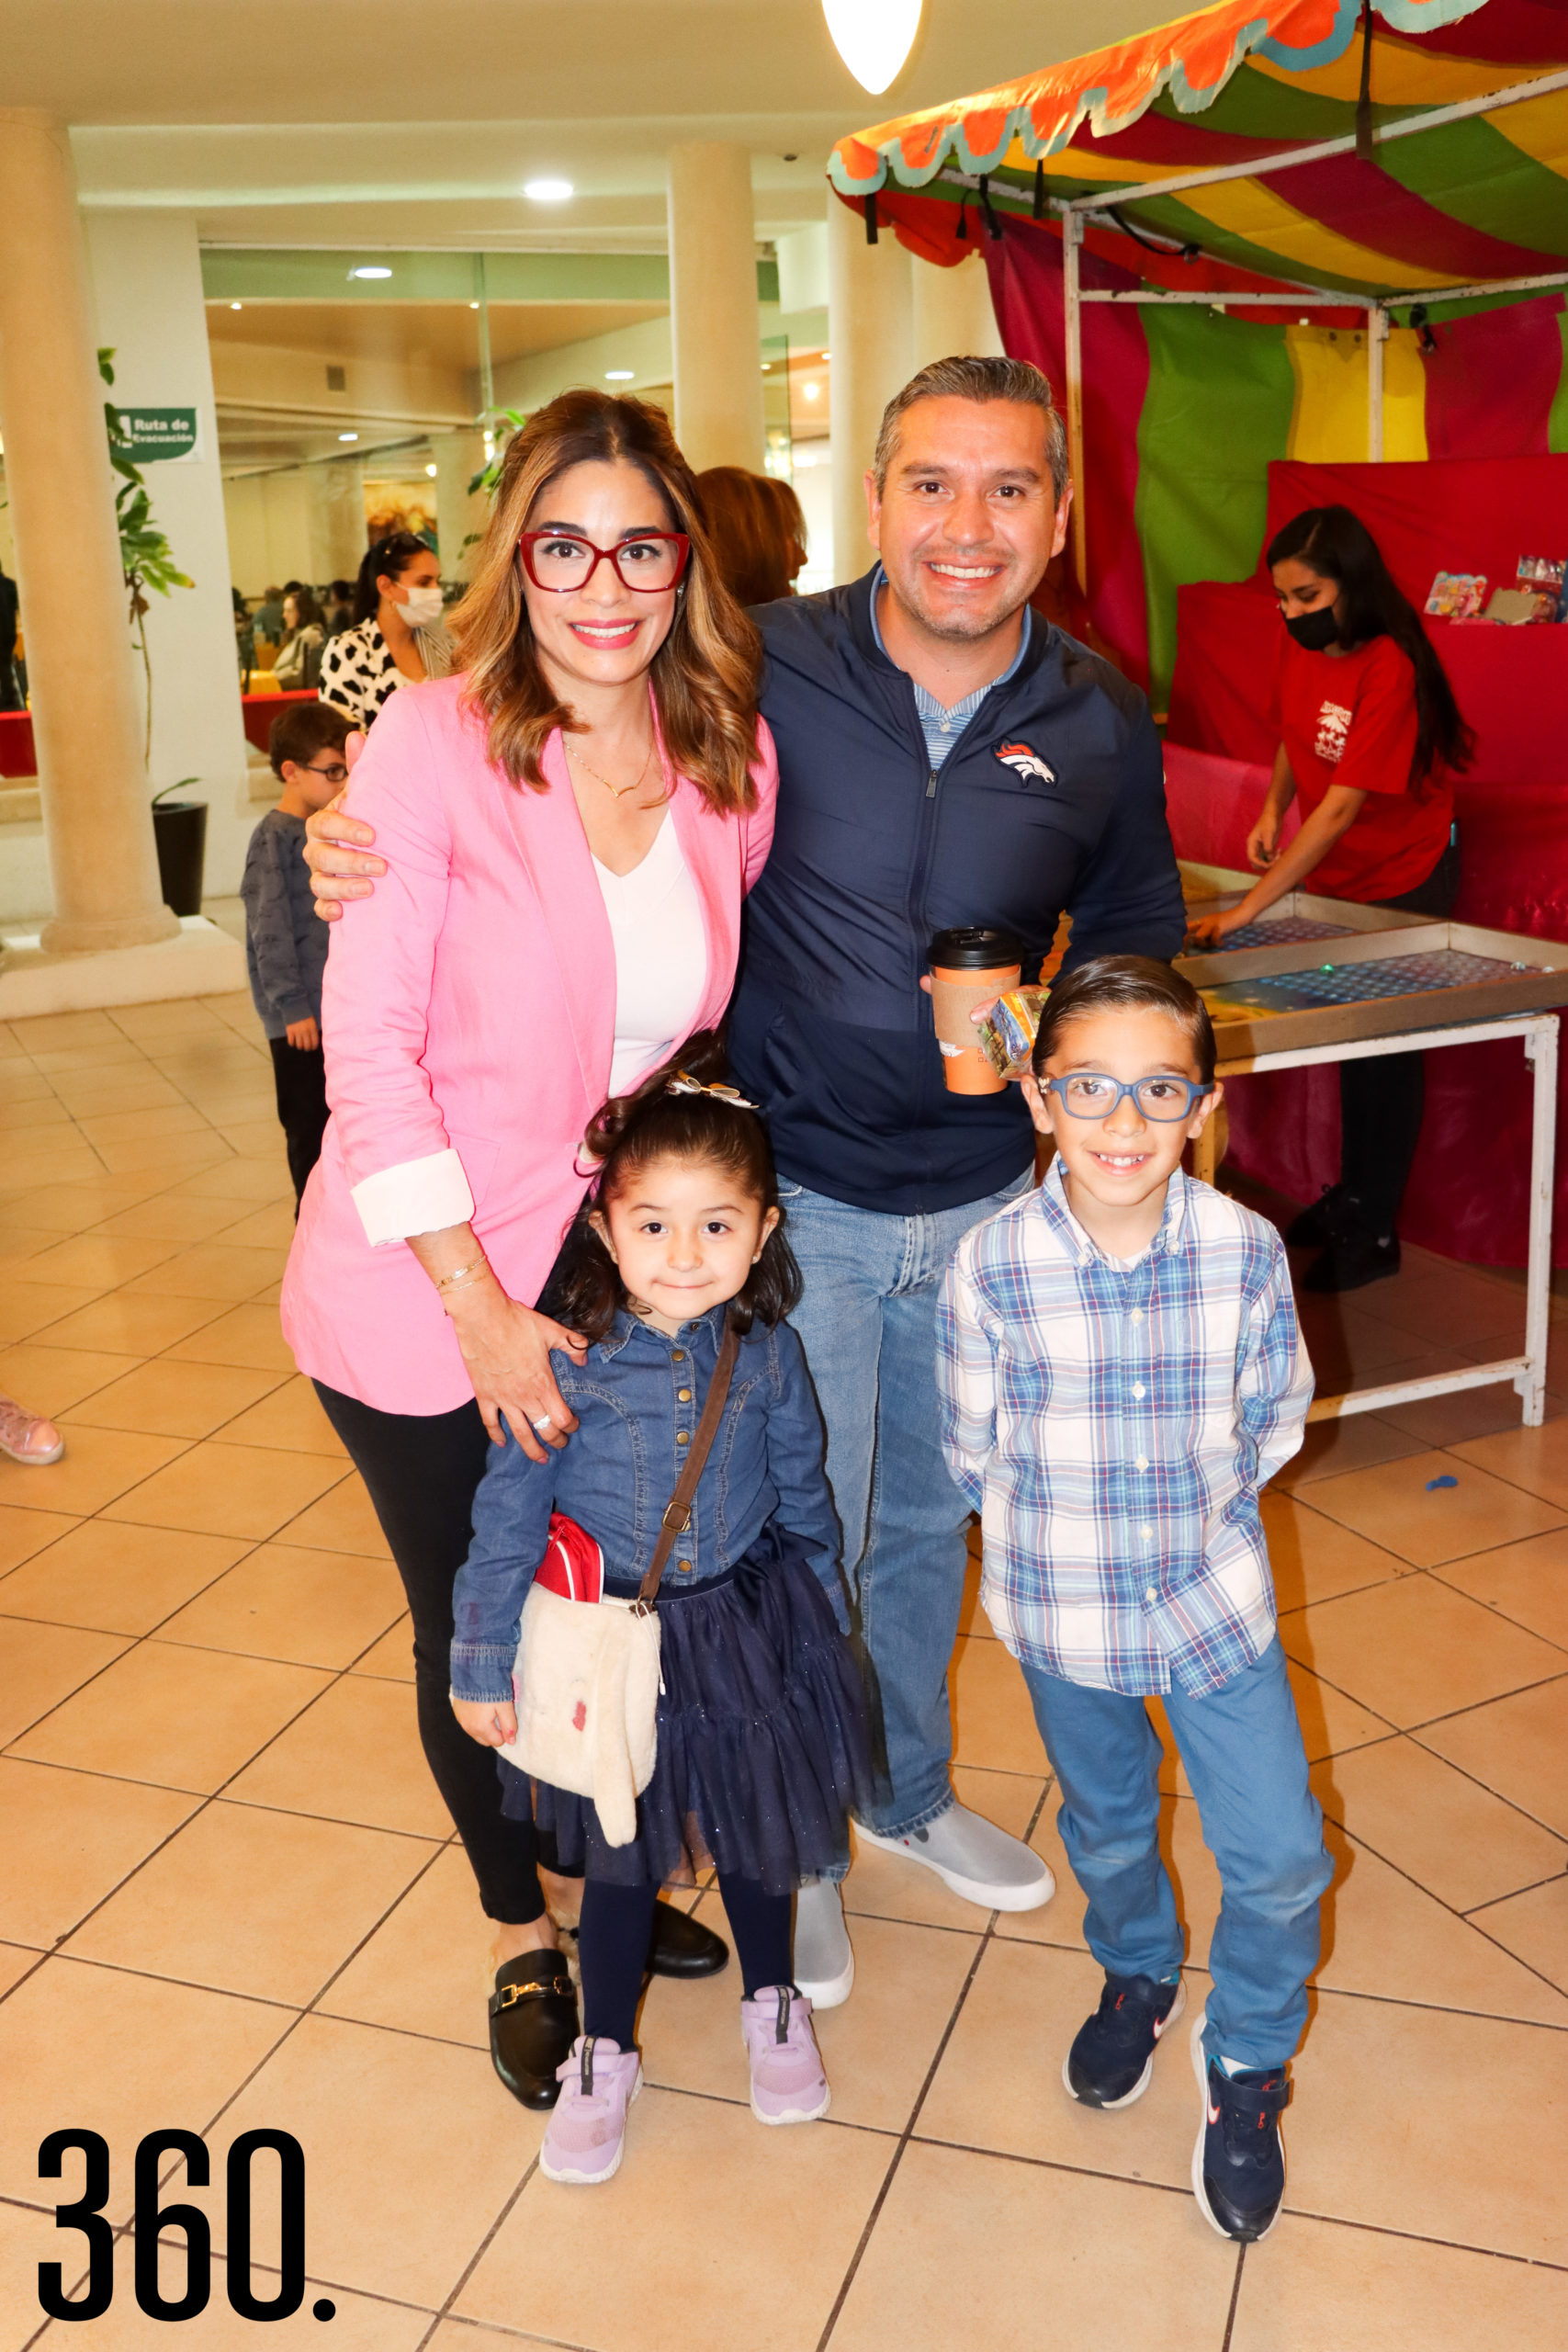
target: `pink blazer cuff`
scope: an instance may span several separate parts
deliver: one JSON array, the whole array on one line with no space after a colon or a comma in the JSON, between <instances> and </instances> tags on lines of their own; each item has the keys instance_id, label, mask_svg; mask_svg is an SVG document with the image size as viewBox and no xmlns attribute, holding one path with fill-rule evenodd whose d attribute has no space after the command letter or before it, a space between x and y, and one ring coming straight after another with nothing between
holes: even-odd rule
<instances>
[{"instance_id":1,"label":"pink blazer cuff","mask_svg":"<svg viewBox=\"0 0 1568 2352\"><path fill-rule=\"evenodd\" d=\"M376 1247L407 1240L410 1237L467 1223L474 1216L474 1199L458 1153L450 1148L378 1170L352 1188L352 1197L369 1243Z\"/></svg>"}]
</instances>

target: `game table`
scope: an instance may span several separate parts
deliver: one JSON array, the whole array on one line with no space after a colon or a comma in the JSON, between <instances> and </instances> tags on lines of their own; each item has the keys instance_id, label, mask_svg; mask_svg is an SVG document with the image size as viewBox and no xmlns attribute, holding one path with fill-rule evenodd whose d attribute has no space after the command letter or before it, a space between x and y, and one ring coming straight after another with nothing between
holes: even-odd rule
<instances>
[{"instance_id":1,"label":"game table","mask_svg":"<svg viewBox=\"0 0 1568 2352\"><path fill-rule=\"evenodd\" d=\"M1289 894L1216 952L1189 952L1178 966L1205 995L1217 1031L1219 1078L1517 1036L1534 1074L1525 1348L1522 1355L1315 1399L1308 1419L1324 1420L1509 1379L1519 1394L1526 1425L1542 1422L1547 1366L1556 1108L1558 1007L1568 1002L1568 946L1448 920L1400 913L1298 893ZM1190 913L1219 911L1239 900L1256 877L1209 866L1182 865L1183 889ZM1221 1143L1213 1121L1194 1150L1194 1174L1212 1182Z\"/></svg>"}]
</instances>

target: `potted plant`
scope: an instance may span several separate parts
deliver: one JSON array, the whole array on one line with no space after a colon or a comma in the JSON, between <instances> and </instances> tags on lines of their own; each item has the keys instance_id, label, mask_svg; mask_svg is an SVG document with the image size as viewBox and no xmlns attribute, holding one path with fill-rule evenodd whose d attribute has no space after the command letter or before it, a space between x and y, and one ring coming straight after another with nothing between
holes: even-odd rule
<instances>
[{"instance_id":1,"label":"potted plant","mask_svg":"<svg viewBox=\"0 0 1568 2352\"><path fill-rule=\"evenodd\" d=\"M144 760L151 757L152 717L152 675L145 624L148 589L166 597L174 587L191 589L194 582L176 568L168 539L153 521L145 478L128 454L115 405L104 403L111 466L119 479L116 495L116 515L130 619L141 660L145 688ZM180 800L163 805L167 796L200 780L189 775L152 795L153 825L164 899L176 916L197 915L201 910L207 804ZM111 389L115 381L113 347L97 349L99 376Z\"/></svg>"},{"instance_id":2,"label":"potted plant","mask_svg":"<svg viewBox=\"0 0 1568 2352\"><path fill-rule=\"evenodd\" d=\"M176 916L199 915L202 903L207 804L201 800L166 800L166 796L200 782L198 777L187 776L154 794L152 806L163 899Z\"/></svg>"},{"instance_id":3,"label":"potted plant","mask_svg":"<svg viewBox=\"0 0 1568 2352\"><path fill-rule=\"evenodd\" d=\"M121 478L116 494L116 514L130 620L141 653L145 686L144 757L151 758L152 711L152 677L145 626L148 588L167 598L173 588L191 589L196 583L175 566L169 541L152 518L150 498L142 473L127 453L117 411L112 403L104 403L111 468ZM114 386L113 347L99 347L97 356L100 378L109 387Z\"/></svg>"}]
</instances>

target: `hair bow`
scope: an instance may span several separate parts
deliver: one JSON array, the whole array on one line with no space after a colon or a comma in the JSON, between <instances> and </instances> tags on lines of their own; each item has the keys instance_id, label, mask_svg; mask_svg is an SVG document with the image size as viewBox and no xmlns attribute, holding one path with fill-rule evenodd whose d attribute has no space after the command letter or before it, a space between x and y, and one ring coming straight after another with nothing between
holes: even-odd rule
<instances>
[{"instance_id":1,"label":"hair bow","mask_svg":"<svg viewBox=\"0 0 1568 2352\"><path fill-rule=\"evenodd\" d=\"M694 1079L684 1071L678 1071L668 1082L666 1091L672 1094L697 1095L708 1096L725 1102L729 1106L755 1112L760 1106L747 1099L734 1087L722 1083L705 1084Z\"/></svg>"}]
</instances>

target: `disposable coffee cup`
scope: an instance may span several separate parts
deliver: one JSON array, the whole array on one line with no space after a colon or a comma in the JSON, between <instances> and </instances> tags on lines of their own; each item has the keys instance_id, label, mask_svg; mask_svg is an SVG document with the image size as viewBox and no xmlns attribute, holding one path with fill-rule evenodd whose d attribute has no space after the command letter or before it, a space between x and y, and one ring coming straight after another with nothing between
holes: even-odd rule
<instances>
[{"instance_id":1,"label":"disposable coffee cup","mask_svg":"<svg viewBox=\"0 0 1568 2352\"><path fill-rule=\"evenodd\" d=\"M946 1091L967 1095L987 1094L1004 1091L1007 1081L991 1064L981 1046L971 1014L1021 984L1022 947L1016 935L1005 930L982 926L962 926L942 931L931 942L930 959L935 1034L942 1055Z\"/></svg>"}]
</instances>

